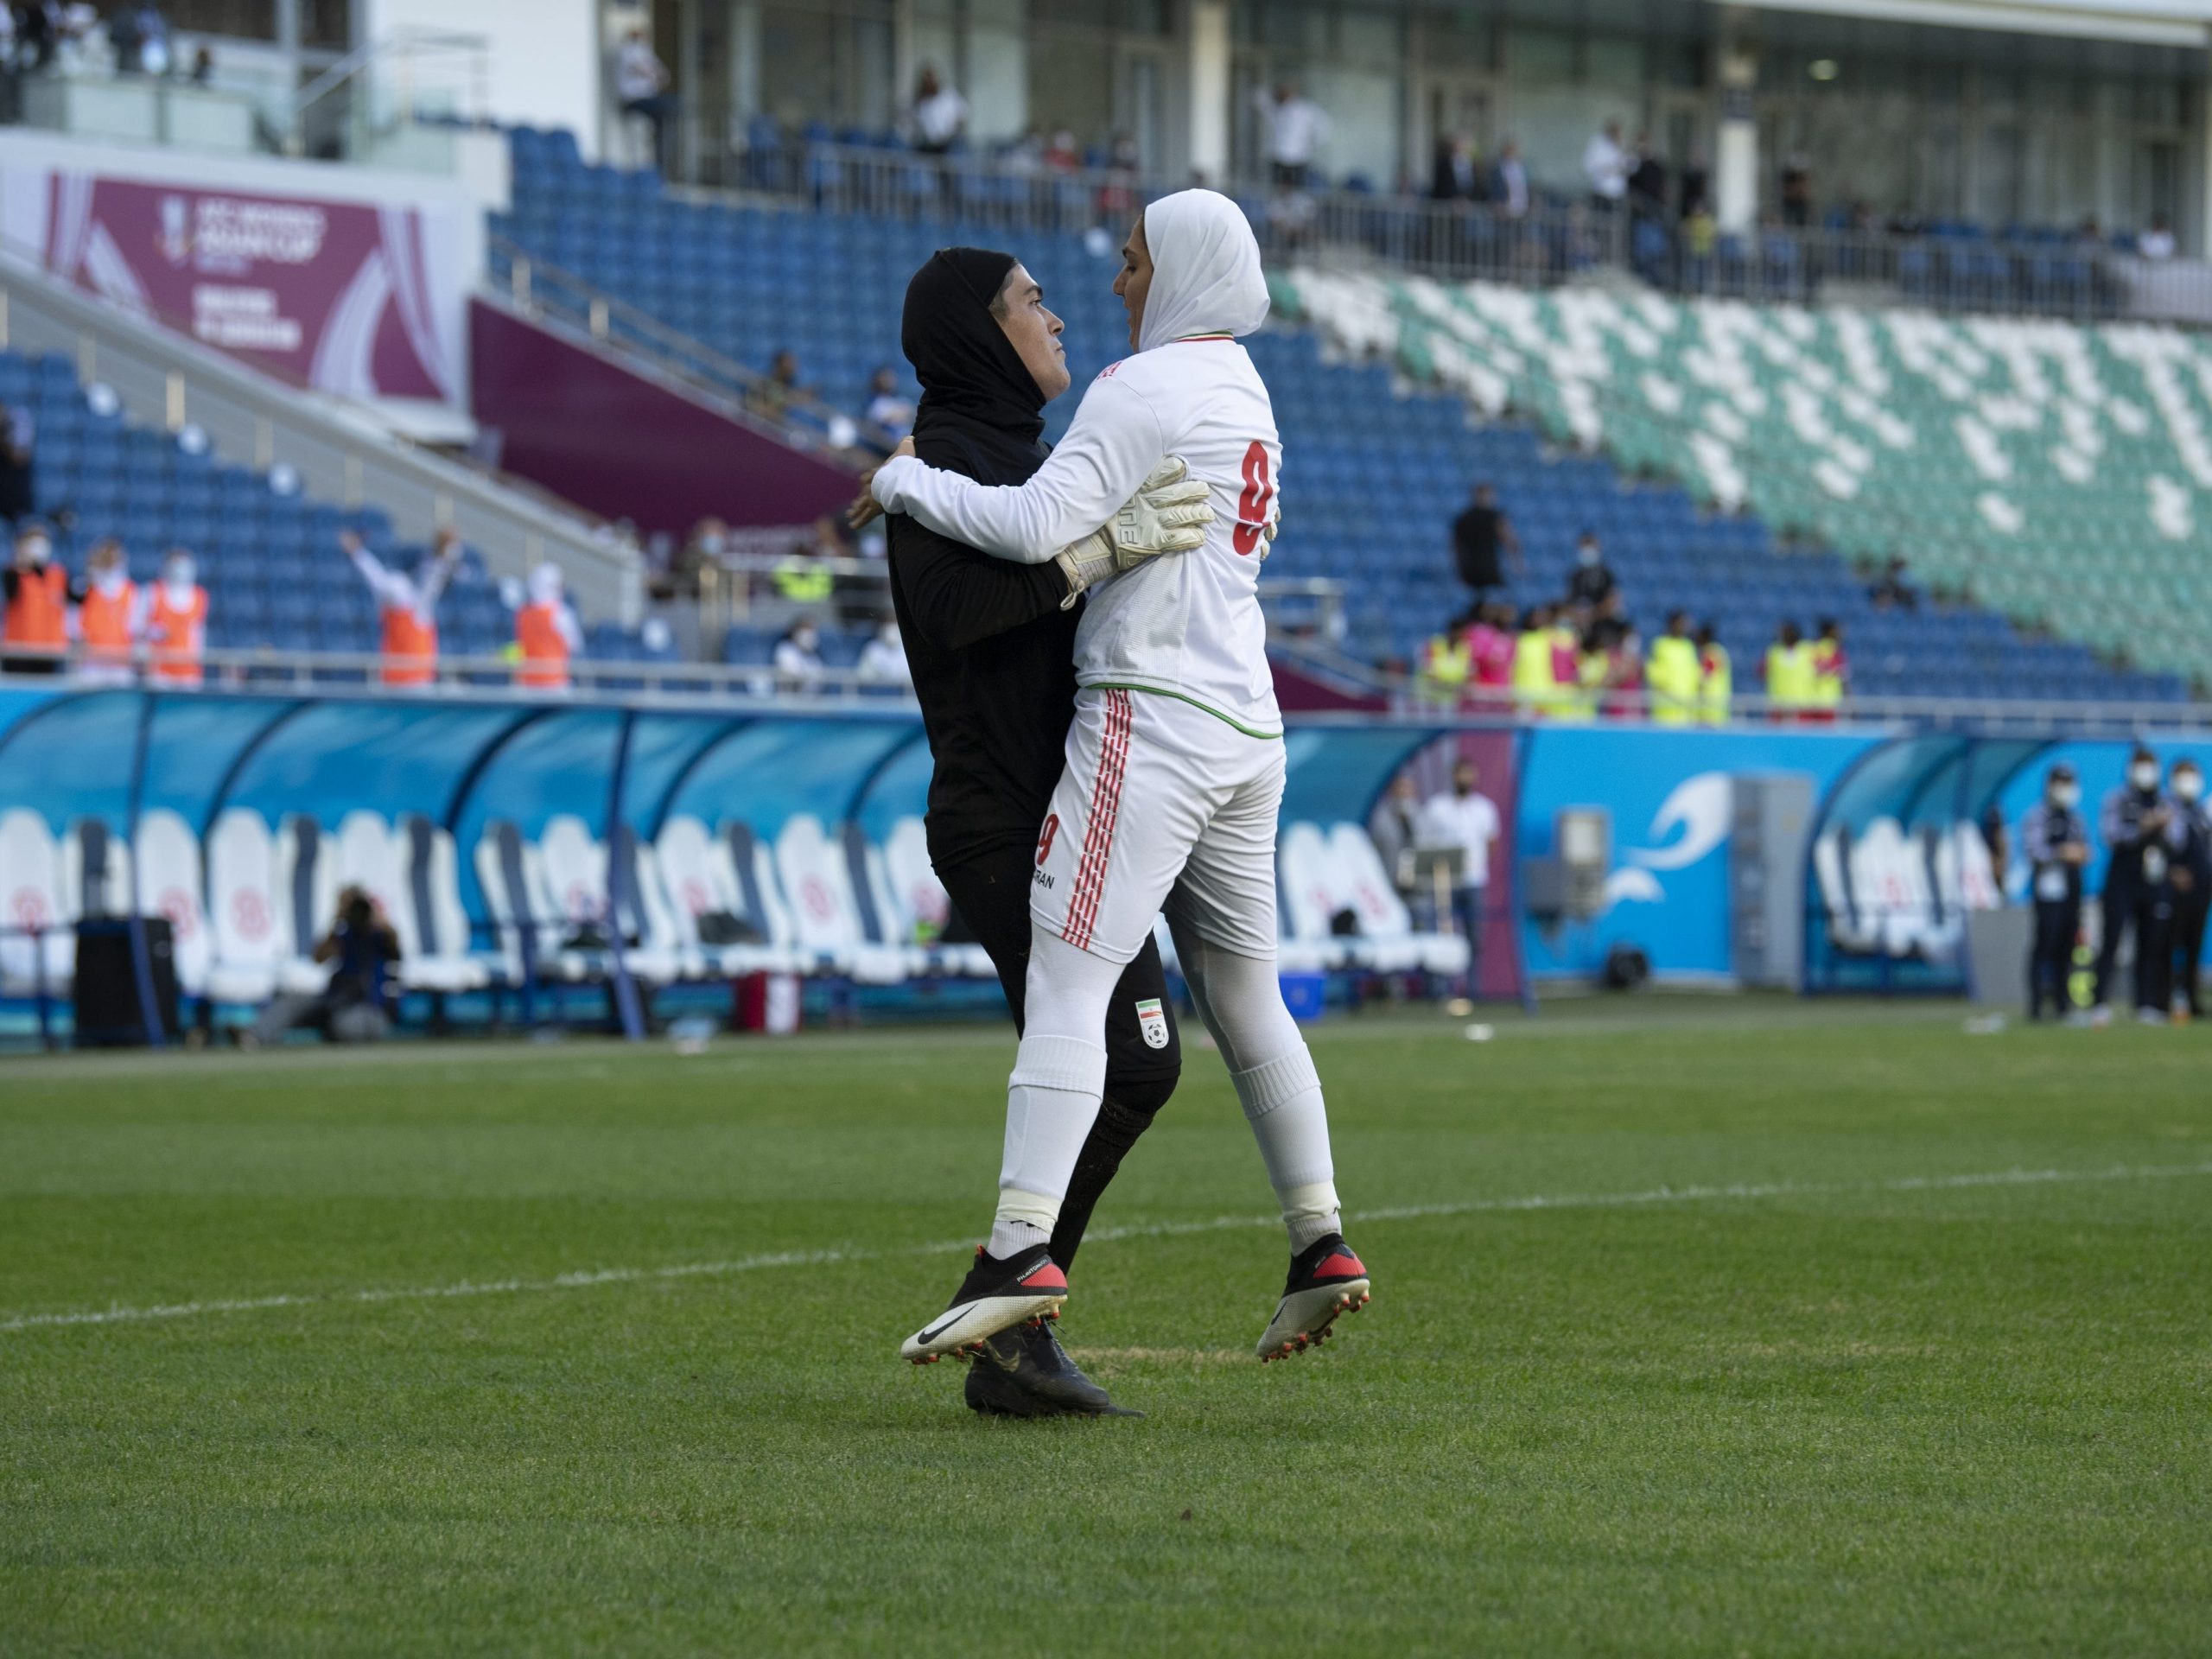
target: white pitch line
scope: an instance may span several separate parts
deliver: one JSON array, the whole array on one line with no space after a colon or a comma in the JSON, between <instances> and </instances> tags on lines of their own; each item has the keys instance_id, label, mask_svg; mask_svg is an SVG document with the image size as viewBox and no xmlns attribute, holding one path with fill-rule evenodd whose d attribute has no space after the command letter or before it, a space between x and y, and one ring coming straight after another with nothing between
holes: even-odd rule
<instances>
[{"instance_id":1,"label":"white pitch line","mask_svg":"<svg viewBox=\"0 0 2212 1659\"><path fill-rule=\"evenodd\" d=\"M970 1239L887 1249L823 1249L762 1253L724 1261L575 1271L537 1280L462 1281L442 1286L314 1292L13 1316L0 1319L0 1334L39 1329L176 1320L208 1315L321 1306L356 1306L554 1292L616 1285L728 1276L772 1269L963 1253L974 1249ZM2095 1170L2021 1169L1940 1176L1916 1176L1856 1183L1770 1183L1655 1187L1630 1192L1521 1196L1354 1211L1347 1220L1360 1224L1485 1213L1614 1208L1794 1197L2166 1179L2212 1176L2212 1162L2176 1166L2116 1166ZM1164 1237L1281 1225L1275 1217L1229 1216L1199 1221L1173 1222L1094 1229L1086 1236L1091 1242Z\"/></svg>"}]
</instances>

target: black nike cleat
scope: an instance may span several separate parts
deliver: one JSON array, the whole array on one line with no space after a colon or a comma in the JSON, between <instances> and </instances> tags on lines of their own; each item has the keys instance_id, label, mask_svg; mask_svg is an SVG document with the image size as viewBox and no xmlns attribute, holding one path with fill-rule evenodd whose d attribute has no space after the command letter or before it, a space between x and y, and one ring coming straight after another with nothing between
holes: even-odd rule
<instances>
[{"instance_id":1,"label":"black nike cleat","mask_svg":"<svg viewBox=\"0 0 2212 1659\"><path fill-rule=\"evenodd\" d=\"M901 1355L915 1363L930 1363L948 1355L976 1352L984 1338L1038 1316L1055 1318L1068 1293L1065 1274L1052 1262L1046 1246L1039 1243L1004 1262L990 1256L983 1247L977 1247L974 1265L945 1311L904 1342Z\"/></svg>"},{"instance_id":2,"label":"black nike cleat","mask_svg":"<svg viewBox=\"0 0 2212 1659\"><path fill-rule=\"evenodd\" d=\"M1324 1341L1334 1320L1342 1314L1356 1312L1370 1300L1370 1286L1366 1269L1339 1234L1325 1236L1292 1260L1283 1299L1255 1351L1262 1362L1284 1358Z\"/></svg>"},{"instance_id":3,"label":"black nike cleat","mask_svg":"<svg viewBox=\"0 0 2212 1659\"><path fill-rule=\"evenodd\" d=\"M1061 1346L1049 1324L1040 1319L1027 1321L984 1339L972 1359L965 1387L966 1403L983 1414L1022 1417L1067 1415L1141 1417L1145 1414L1116 1406L1103 1387L1086 1376Z\"/></svg>"}]
</instances>

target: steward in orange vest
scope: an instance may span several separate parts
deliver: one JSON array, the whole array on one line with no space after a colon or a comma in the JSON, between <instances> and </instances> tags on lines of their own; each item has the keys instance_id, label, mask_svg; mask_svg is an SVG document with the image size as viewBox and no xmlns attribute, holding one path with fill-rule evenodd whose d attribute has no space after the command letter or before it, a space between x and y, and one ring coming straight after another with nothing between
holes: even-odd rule
<instances>
[{"instance_id":1,"label":"steward in orange vest","mask_svg":"<svg viewBox=\"0 0 2212 1659\"><path fill-rule=\"evenodd\" d=\"M4 595L4 613L0 614L0 641L8 648L0 656L0 665L15 673L59 673L63 665L67 645L68 578L65 569L52 562L52 537L42 525L31 524L18 531L13 563L0 576L0 595Z\"/></svg>"},{"instance_id":2,"label":"steward in orange vest","mask_svg":"<svg viewBox=\"0 0 2212 1659\"><path fill-rule=\"evenodd\" d=\"M438 641L435 616L438 601L458 564L462 547L457 536L448 530L441 531L426 567L415 576L387 568L351 530L341 533L340 543L378 601L382 627L382 683L391 686L429 684L435 682Z\"/></svg>"},{"instance_id":3,"label":"steward in orange vest","mask_svg":"<svg viewBox=\"0 0 2212 1659\"><path fill-rule=\"evenodd\" d=\"M165 560L162 582L151 590L145 615L144 632L149 646L150 673L158 680L172 684L201 684L204 676L202 661L209 605L207 592L196 582L196 567L190 555L174 550Z\"/></svg>"},{"instance_id":4,"label":"steward in orange vest","mask_svg":"<svg viewBox=\"0 0 2212 1659\"><path fill-rule=\"evenodd\" d=\"M129 578L122 544L111 538L96 544L87 560L87 582L79 601L73 632L85 649L79 671L84 680L112 684L129 683L133 677L132 652L143 625L139 588Z\"/></svg>"},{"instance_id":5,"label":"steward in orange vest","mask_svg":"<svg viewBox=\"0 0 2212 1659\"><path fill-rule=\"evenodd\" d=\"M564 580L558 566L547 560L532 569L529 581L530 602L516 610L516 645L524 666L516 675L516 683L521 686L556 689L569 685L569 661L582 649L582 632L574 612L564 598Z\"/></svg>"}]
</instances>

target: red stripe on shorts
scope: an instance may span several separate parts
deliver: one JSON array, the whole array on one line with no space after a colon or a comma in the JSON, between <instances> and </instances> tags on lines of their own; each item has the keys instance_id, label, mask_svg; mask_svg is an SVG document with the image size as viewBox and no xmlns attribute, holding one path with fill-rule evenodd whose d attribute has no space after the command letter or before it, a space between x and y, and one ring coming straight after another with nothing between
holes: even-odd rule
<instances>
[{"instance_id":1,"label":"red stripe on shorts","mask_svg":"<svg viewBox=\"0 0 2212 1659\"><path fill-rule=\"evenodd\" d=\"M1104 731L1086 829L1084 846L1062 935L1064 941L1087 949L1106 878L1131 733L1133 706L1127 690L1108 690Z\"/></svg>"}]
</instances>

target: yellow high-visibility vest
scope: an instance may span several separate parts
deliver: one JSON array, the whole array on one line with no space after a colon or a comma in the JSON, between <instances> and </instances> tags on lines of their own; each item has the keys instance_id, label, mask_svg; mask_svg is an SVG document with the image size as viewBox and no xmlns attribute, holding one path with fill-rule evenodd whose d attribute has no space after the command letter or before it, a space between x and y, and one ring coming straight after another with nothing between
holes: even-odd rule
<instances>
[{"instance_id":1,"label":"yellow high-visibility vest","mask_svg":"<svg viewBox=\"0 0 2212 1659\"><path fill-rule=\"evenodd\" d=\"M1440 634L1431 638L1423 647L1423 673L1427 678L1443 686L1457 687L1464 685L1472 675L1472 652L1465 638Z\"/></svg>"},{"instance_id":2,"label":"yellow high-visibility vest","mask_svg":"<svg viewBox=\"0 0 2212 1659\"><path fill-rule=\"evenodd\" d=\"M772 572L774 587L779 598L795 602L817 603L828 600L832 591L833 579L831 574L811 559L789 558L779 563Z\"/></svg>"},{"instance_id":3,"label":"yellow high-visibility vest","mask_svg":"<svg viewBox=\"0 0 2212 1659\"><path fill-rule=\"evenodd\" d=\"M1550 710L1555 696L1555 682L1553 669L1553 641L1549 630L1533 629L1522 632L1516 639L1511 668L1511 683L1516 707L1525 713L1540 713Z\"/></svg>"},{"instance_id":4,"label":"yellow high-visibility vest","mask_svg":"<svg viewBox=\"0 0 2212 1659\"><path fill-rule=\"evenodd\" d=\"M1648 656L1645 673L1647 687L1651 697L1651 717L1658 723L1675 725L1688 724L1697 717L1704 673L1697 648L1688 638L1668 633L1656 639Z\"/></svg>"},{"instance_id":5,"label":"yellow high-visibility vest","mask_svg":"<svg viewBox=\"0 0 2212 1659\"><path fill-rule=\"evenodd\" d=\"M1835 641L1815 641L1811 647L1813 674L1810 700L1813 706L1832 709L1840 707L1845 692L1841 648Z\"/></svg>"},{"instance_id":6,"label":"yellow high-visibility vest","mask_svg":"<svg viewBox=\"0 0 2212 1659\"><path fill-rule=\"evenodd\" d=\"M1716 642L1705 653L1700 663L1702 677L1700 692L1699 718L1703 724L1725 725L1730 717L1732 692L1732 662L1726 649Z\"/></svg>"},{"instance_id":7,"label":"yellow high-visibility vest","mask_svg":"<svg viewBox=\"0 0 2212 1659\"><path fill-rule=\"evenodd\" d=\"M1810 647L1802 642L1794 646L1771 645L1766 655L1766 690L1770 702L1780 710L1801 709L1813 705L1816 675Z\"/></svg>"}]
</instances>

